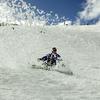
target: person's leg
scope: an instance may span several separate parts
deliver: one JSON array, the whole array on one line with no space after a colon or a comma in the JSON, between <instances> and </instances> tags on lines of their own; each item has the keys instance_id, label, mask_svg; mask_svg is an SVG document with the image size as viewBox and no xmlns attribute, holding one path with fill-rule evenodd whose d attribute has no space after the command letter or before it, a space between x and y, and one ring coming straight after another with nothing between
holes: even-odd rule
<instances>
[{"instance_id":1,"label":"person's leg","mask_svg":"<svg viewBox=\"0 0 100 100\"><path fill-rule=\"evenodd\" d=\"M51 64L52 65L56 65L56 60L52 59Z\"/></svg>"}]
</instances>

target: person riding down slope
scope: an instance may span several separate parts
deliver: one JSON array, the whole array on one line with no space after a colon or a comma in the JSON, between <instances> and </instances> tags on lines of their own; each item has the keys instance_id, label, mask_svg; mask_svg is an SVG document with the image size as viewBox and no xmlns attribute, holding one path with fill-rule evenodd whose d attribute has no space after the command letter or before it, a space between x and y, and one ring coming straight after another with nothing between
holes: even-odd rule
<instances>
[{"instance_id":1,"label":"person riding down slope","mask_svg":"<svg viewBox=\"0 0 100 100\"><path fill-rule=\"evenodd\" d=\"M52 48L52 52L44 56L43 57L38 59L39 60L45 62L46 65L48 66L52 66L57 64L57 61L62 61L61 56L57 53L57 49L58 48L54 47Z\"/></svg>"},{"instance_id":2,"label":"person riding down slope","mask_svg":"<svg viewBox=\"0 0 100 100\"><path fill-rule=\"evenodd\" d=\"M45 69L45 70L51 70L52 71L53 70L53 71L56 71L60 73L63 73L63 74L73 75L73 73L70 68L68 68L68 66L66 67L65 63L63 62L63 60L61 59L61 56L57 53L57 48L55 47L52 48L52 52L40 58L38 58L39 61L42 61L43 63L42 64L43 66L40 65L40 66L38 66L36 67L36 65L33 65L33 68L37 68L37 69ZM61 61L61 62L60 61ZM59 62L60 62L60 63ZM58 64L59 63L59 64ZM57 66L56 66L57 65Z\"/></svg>"}]
</instances>

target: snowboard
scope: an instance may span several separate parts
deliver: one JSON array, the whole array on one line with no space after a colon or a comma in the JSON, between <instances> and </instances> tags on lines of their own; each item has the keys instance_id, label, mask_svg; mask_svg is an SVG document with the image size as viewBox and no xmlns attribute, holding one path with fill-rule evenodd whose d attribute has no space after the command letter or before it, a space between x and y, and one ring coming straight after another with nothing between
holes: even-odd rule
<instances>
[{"instance_id":1,"label":"snowboard","mask_svg":"<svg viewBox=\"0 0 100 100\"><path fill-rule=\"evenodd\" d=\"M69 75L73 75L73 73L70 69L66 69L66 65L63 64L59 67L55 65L56 66L49 66L41 65L37 65L33 64L32 67L32 69L39 69L49 71L54 71L64 74Z\"/></svg>"}]
</instances>

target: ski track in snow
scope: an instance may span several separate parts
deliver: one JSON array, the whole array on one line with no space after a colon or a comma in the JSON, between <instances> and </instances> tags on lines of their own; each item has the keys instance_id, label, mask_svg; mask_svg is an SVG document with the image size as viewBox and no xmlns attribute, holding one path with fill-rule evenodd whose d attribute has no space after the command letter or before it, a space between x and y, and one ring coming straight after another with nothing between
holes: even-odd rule
<instances>
[{"instance_id":1,"label":"ski track in snow","mask_svg":"<svg viewBox=\"0 0 100 100\"><path fill-rule=\"evenodd\" d=\"M78 27L72 26L65 27L61 26L44 26L46 27L38 26L31 27L25 26L3 26L5 27L0 27L0 100L100 100L100 63L99 58L100 60L100 44L99 42L100 38L99 31L99 26L76 26ZM54 46L58 47L58 51L61 55L68 68L69 68L73 71L74 75L73 76L67 75L62 74L55 71L49 71L33 69L32 70L31 66L33 63L37 63L36 59L39 57L44 55L49 52L53 46ZM41 30L45 32L41 33ZM13 29L12 27L14 27L14 31Z\"/></svg>"}]
</instances>

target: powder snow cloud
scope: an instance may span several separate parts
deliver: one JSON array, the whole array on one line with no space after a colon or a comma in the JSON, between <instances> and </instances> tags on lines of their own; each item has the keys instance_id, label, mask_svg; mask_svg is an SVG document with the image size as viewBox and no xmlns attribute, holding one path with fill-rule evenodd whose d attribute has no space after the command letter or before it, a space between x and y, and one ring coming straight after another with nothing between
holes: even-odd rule
<instances>
[{"instance_id":1,"label":"powder snow cloud","mask_svg":"<svg viewBox=\"0 0 100 100\"><path fill-rule=\"evenodd\" d=\"M38 9L34 4L33 6L29 3L27 3L23 0L0 0L0 22L5 22L9 23L14 22L12 23L17 22L19 24L32 24L30 25L38 23L40 26L41 22L43 26L43 24L49 24L53 25L66 22L69 24L70 24L69 21L71 22L71 21L64 17L59 17L59 15L58 14L54 14L52 11L47 13L45 11Z\"/></svg>"}]
</instances>

